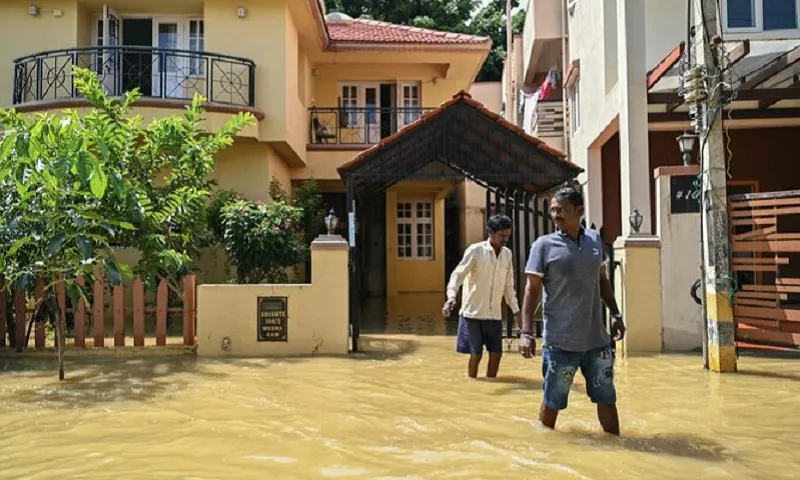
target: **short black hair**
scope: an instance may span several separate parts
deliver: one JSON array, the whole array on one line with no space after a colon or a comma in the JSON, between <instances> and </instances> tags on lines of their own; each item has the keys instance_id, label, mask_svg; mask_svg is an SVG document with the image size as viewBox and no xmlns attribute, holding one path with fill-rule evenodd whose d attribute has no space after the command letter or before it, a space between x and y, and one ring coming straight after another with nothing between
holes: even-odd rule
<instances>
[{"instance_id":1,"label":"short black hair","mask_svg":"<svg viewBox=\"0 0 800 480\"><path fill-rule=\"evenodd\" d=\"M565 199L569 201L575 208L579 207L584 206L584 198L581 192L576 189L572 187L563 187L557 191L554 195L554 199Z\"/></svg>"},{"instance_id":2,"label":"short black hair","mask_svg":"<svg viewBox=\"0 0 800 480\"><path fill-rule=\"evenodd\" d=\"M504 215L495 215L488 219L487 227L490 232L494 233L512 228L512 221L508 216Z\"/></svg>"}]
</instances>

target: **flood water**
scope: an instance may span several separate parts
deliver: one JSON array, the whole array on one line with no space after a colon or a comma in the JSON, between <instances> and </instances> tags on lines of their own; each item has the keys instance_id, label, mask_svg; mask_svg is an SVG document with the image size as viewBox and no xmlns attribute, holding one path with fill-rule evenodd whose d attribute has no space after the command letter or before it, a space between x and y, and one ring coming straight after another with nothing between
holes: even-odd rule
<instances>
[{"instance_id":1,"label":"flood water","mask_svg":"<svg viewBox=\"0 0 800 480\"><path fill-rule=\"evenodd\" d=\"M0 478L60 479L107 478L232 479L678 479L800 479L800 359L741 357L741 374L721 376L703 371L700 356L662 356L618 360L617 380L623 437L614 439L601 434L581 376L577 376L568 410L561 415L556 432L546 431L535 424L541 393L541 359L526 360L517 354L506 354L497 381L469 380L465 377L466 359L454 353L454 337L374 336L361 338L369 352L353 358L322 358L267 360L207 360L192 358L103 358L67 359L67 382L57 382L55 362L48 359L0 360Z\"/></svg>"}]
</instances>

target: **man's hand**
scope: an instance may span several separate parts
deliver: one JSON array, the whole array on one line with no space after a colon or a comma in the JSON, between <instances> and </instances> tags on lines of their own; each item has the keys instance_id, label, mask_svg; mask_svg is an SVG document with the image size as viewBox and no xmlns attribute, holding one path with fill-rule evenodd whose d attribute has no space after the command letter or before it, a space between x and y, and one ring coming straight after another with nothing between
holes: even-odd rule
<instances>
[{"instance_id":1,"label":"man's hand","mask_svg":"<svg viewBox=\"0 0 800 480\"><path fill-rule=\"evenodd\" d=\"M535 339L532 335L524 333L520 335L519 344L519 350L522 355L526 358L531 358L535 355L536 349L536 343Z\"/></svg>"},{"instance_id":2,"label":"man's hand","mask_svg":"<svg viewBox=\"0 0 800 480\"><path fill-rule=\"evenodd\" d=\"M456 300L454 299L448 299L445 303L442 309L442 312L445 317L450 317L454 308L456 304Z\"/></svg>"},{"instance_id":3,"label":"man's hand","mask_svg":"<svg viewBox=\"0 0 800 480\"><path fill-rule=\"evenodd\" d=\"M513 317L514 319L515 325L519 331L520 330L522 329L521 316L521 312L517 312Z\"/></svg>"},{"instance_id":4,"label":"man's hand","mask_svg":"<svg viewBox=\"0 0 800 480\"><path fill-rule=\"evenodd\" d=\"M626 328L622 319L620 315L620 317L615 317L611 325L610 332L612 337L615 341L619 341L623 339L626 331Z\"/></svg>"}]
</instances>

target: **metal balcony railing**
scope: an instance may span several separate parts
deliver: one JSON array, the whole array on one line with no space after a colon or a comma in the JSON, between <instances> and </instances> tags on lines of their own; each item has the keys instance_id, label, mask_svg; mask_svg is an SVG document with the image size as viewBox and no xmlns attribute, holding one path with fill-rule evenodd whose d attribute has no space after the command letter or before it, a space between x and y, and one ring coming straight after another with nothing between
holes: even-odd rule
<instances>
[{"instance_id":1,"label":"metal balcony railing","mask_svg":"<svg viewBox=\"0 0 800 480\"><path fill-rule=\"evenodd\" d=\"M13 104L76 98L80 96L73 81L72 72L74 66L91 69L97 73L108 95L120 96L138 87L144 97L164 99L191 100L196 93L202 94L212 103L253 107L255 100L255 63L248 59L212 53L181 50L130 46L82 47L41 52L14 60Z\"/></svg>"},{"instance_id":2,"label":"metal balcony railing","mask_svg":"<svg viewBox=\"0 0 800 480\"><path fill-rule=\"evenodd\" d=\"M434 108L412 107L354 107L326 108L314 107L309 110L310 132L309 144L365 145L373 145L419 119Z\"/></svg>"}]
</instances>

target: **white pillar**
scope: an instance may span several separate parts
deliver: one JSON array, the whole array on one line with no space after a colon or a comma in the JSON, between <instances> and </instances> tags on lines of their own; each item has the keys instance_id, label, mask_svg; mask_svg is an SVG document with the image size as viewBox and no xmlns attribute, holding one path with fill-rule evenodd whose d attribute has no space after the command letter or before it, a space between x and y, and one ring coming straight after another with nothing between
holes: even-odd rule
<instances>
[{"instance_id":1,"label":"white pillar","mask_svg":"<svg viewBox=\"0 0 800 480\"><path fill-rule=\"evenodd\" d=\"M603 226L603 191L602 162L601 146L593 146L588 148L587 157L587 169L588 182L585 188L585 201L587 205L585 214L587 226L591 226L593 222L598 230Z\"/></svg>"},{"instance_id":2,"label":"white pillar","mask_svg":"<svg viewBox=\"0 0 800 480\"><path fill-rule=\"evenodd\" d=\"M631 230L628 219L633 208L637 208L644 217L640 233L651 234L650 182L647 97L646 74L648 70L646 55L645 2L641 0L617 0L619 68L619 87L620 111L619 115L622 237L630 236Z\"/></svg>"}]
</instances>

